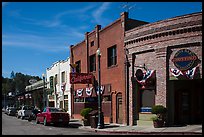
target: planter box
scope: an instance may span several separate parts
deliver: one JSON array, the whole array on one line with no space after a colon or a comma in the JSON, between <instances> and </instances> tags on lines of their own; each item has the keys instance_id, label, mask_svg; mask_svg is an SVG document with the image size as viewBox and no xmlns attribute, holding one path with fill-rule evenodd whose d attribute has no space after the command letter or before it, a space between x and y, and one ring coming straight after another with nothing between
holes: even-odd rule
<instances>
[{"instance_id":1,"label":"planter box","mask_svg":"<svg viewBox=\"0 0 204 137\"><path fill-rule=\"evenodd\" d=\"M159 128L164 126L164 121L162 120L155 120L157 121L153 121L153 124L155 128Z\"/></svg>"}]
</instances>

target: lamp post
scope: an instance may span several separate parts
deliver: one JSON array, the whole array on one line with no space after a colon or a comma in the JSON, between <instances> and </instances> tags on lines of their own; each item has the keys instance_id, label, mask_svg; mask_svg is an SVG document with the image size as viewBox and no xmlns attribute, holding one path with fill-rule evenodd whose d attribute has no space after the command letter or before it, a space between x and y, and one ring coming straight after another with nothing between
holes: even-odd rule
<instances>
[{"instance_id":1,"label":"lamp post","mask_svg":"<svg viewBox=\"0 0 204 137\"><path fill-rule=\"evenodd\" d=\"M100 66L100 56L101 58L100 48L98 48L96 52L98 56L98 127L96 128L100 129L103 128L104 124L103 126L103 115L102 111L101 96L101 81Z\"/></svg>"},{"instance_id":2,"label":"lamp post","mask_svg":"<svg viewBox=\"0 0 204 137\"><path fill-rule=\"evenodd\" d=\"M43 80L43 108L47 106L46 103L46 97L47 99L45 92L45 74L43 72L42 76Z\"/></svg>"}]
</instances>

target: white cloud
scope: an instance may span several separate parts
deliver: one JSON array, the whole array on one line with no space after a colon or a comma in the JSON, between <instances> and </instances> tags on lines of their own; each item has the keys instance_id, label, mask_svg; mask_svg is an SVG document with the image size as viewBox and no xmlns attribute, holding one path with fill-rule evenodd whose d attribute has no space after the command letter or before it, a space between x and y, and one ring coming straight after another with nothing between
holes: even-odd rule
<instances>
[{"instance_id":1,"label":"white cloud","mask_svg":"<svg viewBox=\"0 0 204 137\"><path fill-rule=\"evenodd\" d=\"M111 4L110 2L105 2L100 6L102 7L100 7L92 13L94 19L97 24L101 24L103 25L107 22L107 18L106 21L102 16L104 12L108 9Z\"/></svg>"},{"instance_id":2,"label":"white cloud","mask_svg":"<svg viewBox=\"0 0 204 137\"><path fill-rule=\"evenodd\" d=\"M5 35L8 37L4 37L2 40L2 44L3 48L5 46L17 47L22 48L27 48L39 50L46 52L59 52L63 51L66 47L63 43L66 39L61 37L57 37L43 36L27 34L21 34L17 33L19 34L11 34Z\"/></svg>"},{"instance_id":3,"label":"white cloud","mask_svg":"<svg viewBox=\"0 0 204 137\"><path fill-rule=\"evenodd\" d=\"M67 16L66 18L70 16L71 15L78 15L75 17L82 17L86 16L87 12L95 7L95 5L90 5L83 8L81 8L74 10L69 10L61 12L53 16L53 18L49 20L35 20L32 18L23 17L19 15L20 13L18 12L18 17L20 17L20 19L23 19L25 23L29 24L36 25L44 27L49 27L47 28L54 27L60 27L64 25L62 21L62 18L66 16Z\"/></svg>"}]
</instances>

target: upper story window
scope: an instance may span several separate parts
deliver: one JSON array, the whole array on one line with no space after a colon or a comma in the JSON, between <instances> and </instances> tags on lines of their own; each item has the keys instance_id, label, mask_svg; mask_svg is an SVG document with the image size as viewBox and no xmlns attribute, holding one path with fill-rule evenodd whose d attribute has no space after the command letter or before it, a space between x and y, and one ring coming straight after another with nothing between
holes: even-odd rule
<instances>
[{"instance_id":1,"label":"upper story window","mask_svg":"<svg viewBox=\"0 0 204 137\"><path fill-rule=\"evenodd\" d=\"M91 55L90 58L90 72L96 71L96 55L94 54L95 55Z\"/></svg>"},{"instance_id":2,"label":"upper story window","mask_svg":"<svg viewBox=\"0 0 204 137\"><path fill-rule=\"evenodd\" d=\"M61 81L62 83L65 82L65 71L61 73Z\"/></svg>"},{"instance_id":3,"label":"upper story window","mask_svg":"<svg viewBox=\"0 0 204 137\"><path fill-rule=\"evenodd\" d=\"M53 78L55 77L51 76L50 77L50 89L53 89L53 81L54 83Z\"/></svg>"},{"instance_id":4,"label":"upper story window","mask_svg":"<svg viewBox=\"0 0 204 137\"><path fill-rule=\"evenodd\" d=\"M115 44L114 46L113 46L109 48L108 49L108 67L112 66L117 64L117 49Z\"/></svg>"},{"instance_id":5,"label":"upper story window","mask_svg":"<svg viewBox=\"0 0 204 137\"><path fill-rule=\"evenodd\" d=\"M55 74L55 85L58 84L58 76L59 75Z\"/></svg>"},{"instance_id":6,"label":"upper story window","mask_svg":"<svg viewBox=\"0 0 204 137\"><path fill-rule=\"evenodd\" d=\"M94 41L91 41L90 45L92 46L90 47L94 46Z\"/></svg>"},{"instance_id":7,"label":"upper story window","mask_svg":"<svg viewBox=\"0 0 204 137\"><path fill-rule=\"evenodd\" d=\"M81 61L77 61L75 64L77 64L76 68L76 72L79 73L81 73Z\"/></svg>"}]
</instances>

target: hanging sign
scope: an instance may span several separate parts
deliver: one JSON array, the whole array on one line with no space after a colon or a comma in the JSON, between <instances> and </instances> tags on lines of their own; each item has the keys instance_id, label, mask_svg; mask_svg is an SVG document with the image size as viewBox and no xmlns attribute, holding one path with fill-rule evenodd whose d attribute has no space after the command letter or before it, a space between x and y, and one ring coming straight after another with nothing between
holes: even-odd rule
<instances>
[{"instance_id":1,"label":"hanging sign","mask_svg":"<svg viewBox=\"0 0 204 137\"><path fill-rule=\"evenodd\" d=\"M92 75L94 74L88 73L70 73L70 84L92 84L94 76Z\"/></svg>"},{"instance_id":2,"label":"hanging sign","mask_svg":"<svg viewBox=\"0 0 204 137\"><path fill-rule=\"evenodd\" d=\"M37 82L37 80L35 79L30 79L29 82L31 84L33 84Z\"/></svg>"},{"instance_id":3,"label":"hanging sign","mask_svg":"<svg viewBox=\"0 0 204 137\"><path fill-rule=\"evenodd\" d=\"M180 50L175 54L173 59L172 60L172 61L177 68L182 71L186 71L190 69L195 65L195 61L198 59L196 55L196 54L191 51L187 49L182 49Z\"/></svg>"},{"instance_id":4,"label":"hanging sign","mask_svg":"<svg viewBox=\"0 0 204 137\"><path fill-rule=\"evenodd\" d=\"M143 85L145 85L147 80L148 79L153 76L153 75L155 72L155 70L148 70L145 72L144 72L140 69L137 70L135 76L136 74L136 78L137 82Z\"/></svg>"}]
</instances>

